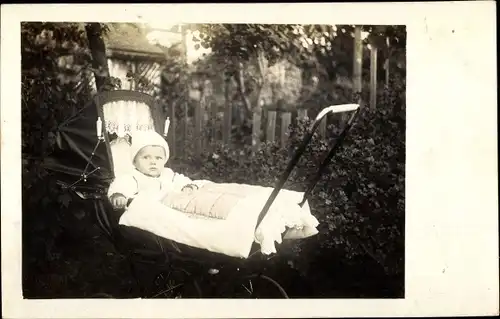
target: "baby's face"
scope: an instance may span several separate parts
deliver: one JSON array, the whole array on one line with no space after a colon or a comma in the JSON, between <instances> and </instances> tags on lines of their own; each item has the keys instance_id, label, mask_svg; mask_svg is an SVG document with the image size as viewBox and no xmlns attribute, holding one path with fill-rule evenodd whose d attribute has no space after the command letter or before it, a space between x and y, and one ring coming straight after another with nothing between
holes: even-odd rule
<instances>
[{"instance_id":1,"label":"baby's face","mask_svg":"<svg viewBox=\"0 0 500 319\"><path fill-rule=\"evenodd\" d=\"M156 177L160 176L163 170L166 163L166 155L163 147L157 146L146 146L140 150L135 158L134 163L137 170L144 174L149 176Z\"/></svg>"}]
</instances>

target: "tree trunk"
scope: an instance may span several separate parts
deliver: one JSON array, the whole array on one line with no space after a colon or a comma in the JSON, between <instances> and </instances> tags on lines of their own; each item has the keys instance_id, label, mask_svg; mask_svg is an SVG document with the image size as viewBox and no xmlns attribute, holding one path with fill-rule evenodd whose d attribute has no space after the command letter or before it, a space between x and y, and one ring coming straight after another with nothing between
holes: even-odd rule
<instances>
[{"instance_id":1,"label":"tree trunk","mask_svg":"<svg viewBox=\"0 0 500 319\"><path fill-rule=\"evenodd\" d=\"M106 84L110 76L108 66L104 41L102 35L103 35L103 31L100 23L86 23L85 28L88 40L92 58L92 66L94 69L95 80L97 91L101 91L106 89Z\"/></svg>"},{"instance_id":2,"label":"tree trunk","mask_svg":"<svg viewBox=\"0 0 500 319\"><path fill-rule=\"evenodd\" d=\"M223 136L223 140L226 145L229 145L231 140L232 122L232 109L233 105L231 97L230 86L231 82L231 78L226 74L225 76L224 91L225 106L224 115L224 123Z\"/></svg>"},{"instance_id":3,"label":"tree trunk","mask_svg":"<svg viewBox=\"0 0 500 319\"><path fill-rule=\"evenodd\" d=\"M268 67L268 63L265 57L263 49L258 51L256 59L257 64L260 75L260 81L258 81L257 95L257 99L255 103L255 107L253 109L252 142L254 153L257 152L260 147L261 123L262 112L263 108L263 104L262 95L264 86L266 82L266 79Z\"/></svg>"},{"instance_id":4,"label":"tree trunk","mask_svg":"<svg viewBox=\"0 0 500 319\"><path fill-rule=\"evenodd\" d=\"M240 62L237 67L236 77L237 83L237 87L244 105L244 112L246 117L249 117L252 113L252 108L253 110L252 104L247 95L244 79L244 67L242 63Z\"/></svg>"},{"instance_id":5,"label":"tree trunk","mask_svg":"<svg viewBox=\"0 0 500 319\"><path fill-rule=\"evenodd\" d=\"M183 157L186 157L186 151L188 143L189 127L188 121L189 119L189 107L188 102L190 98L189 95L189 90L190 84L188 80L187 76L184 76L184 89L183 93L182 104L184 116L182 127L183 134L182 139L183 147L181 147L181 152ZM188 69L187 68L187 32L189 28L189 25L181 25L180 30L182 39L181 44L182 42L182 65L184 70Z\"/></svg>"},{"instance_id":6,"label":"tree trunk","mask_svg":"<svg viewBox=\"0 0 500 319\"><path fill-rule=\"evenodd\" d=\"M376 107L377 91L377 47L373 44L371 45L370 58L370 107L373 109L377 108Z\"/></svg>"},{"instance_id":7,"label":"tree trunk","mask_svg":"<svg viewBox=\"0 0 500 319\"><path fill-rule=\"evenodd\" d=\"M353 85L354 93L360 95L362 91L362 69L363 49L363 45L361 35L361 26L355 26L354 33L354 48L353 71ZM357 101L359 104L361 99Z\"/></svg>"},{"instance_id":8,"label":"tree trunk","mask_svg":"<svg viewBox=\"0 0 500 319\"><path fill-rule=\"evenodd\" d=\"M391 51L389 37L386 38L387 51L387 55L385 63L385 81L386 89L390 88L389 87L390 75L390 55Z\"/></svg>"}]
</instances>

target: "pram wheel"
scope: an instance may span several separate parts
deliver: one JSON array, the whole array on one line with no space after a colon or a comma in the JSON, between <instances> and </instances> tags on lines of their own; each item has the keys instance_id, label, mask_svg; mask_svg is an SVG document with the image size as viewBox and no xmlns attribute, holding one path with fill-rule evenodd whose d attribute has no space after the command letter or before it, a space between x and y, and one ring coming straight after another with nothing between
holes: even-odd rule
<instances>
[{"instance_id":1,"label":"pram wheel","mask_svg":"<svg viewBox=\"0 0 500 319\"><path fill-rule=\"evenodd\" d=\"M289 298L286 292L281 285L271 278L267 276L258 274L253 274L237 280L232 284L224 294L228 297L238 299L236 298L255 299L276 299Z\"/></svg>"},{"instance_id":2,"label":"pram wheel","mask_svg":"<svg viewBox=\"0 0 500 319\"><path fill-rule=\"evenodd\" d=\"M180 298L184 299L189 298L199 298L203 296L199 285L196 279L188 272L182 269L170 269L159 274L156 278L154 283L157 291L151 298L162 298L175 299Z\"/></svg>"}]
</instances>

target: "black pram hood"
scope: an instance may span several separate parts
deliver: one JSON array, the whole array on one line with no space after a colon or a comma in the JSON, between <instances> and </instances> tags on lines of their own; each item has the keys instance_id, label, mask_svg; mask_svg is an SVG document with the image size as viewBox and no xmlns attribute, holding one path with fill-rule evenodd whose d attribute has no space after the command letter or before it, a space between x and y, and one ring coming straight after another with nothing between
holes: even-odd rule
<instances>
[{"instance_id":1,"label":"black pram hood","mask_svg":"<svg viewBox=\"0 0 500 319\"><path fill-rule=\"evenodd\" d=\"M106 188L113 177L111 169L105 142L103 141L95 148L98 141L96 129L96 123L98 116L97 109L93 100L92 100L75 115L63 122L58 128L56 135L56 143L55 148L51 155L44 159L44 167L56 174L59 180L69 185L78 182L74 185L78 188L98 190ZM88 175L87 180L78 181L86 169Z\"/></svg>"}]
</instances>

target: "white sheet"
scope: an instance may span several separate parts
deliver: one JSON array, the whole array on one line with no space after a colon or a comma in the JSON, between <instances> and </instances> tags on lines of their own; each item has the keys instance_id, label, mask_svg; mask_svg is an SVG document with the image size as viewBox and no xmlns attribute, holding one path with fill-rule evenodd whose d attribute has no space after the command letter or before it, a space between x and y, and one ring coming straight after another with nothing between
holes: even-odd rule
<instances>
[{"instance_id":1,"label":"white sheet","mask_svg":"<svg viewBox=\"0 0 500 319\"><path fill-rule=\"evenodd\" d=\"M301 210L297 203L301 200L303 193L286 190L281 190L278 196L260 226L255 230L257 218L273 189L256 186L256 193L240 201L225 220L192 218L192 216L168 207L158 201L157 196L147 195L140 195L136 197L119 221L121 225L136 227L153 233L159 236L187 245L235 257L244 258L248 257L254 241L260 244L262 254L276 253L275 243L281 243L283 237L287 239L296 239L309 237L317 234L318 220L311 214L307 201ZM283 235L287 226L291 228Z\"/></svg>"}]
</instances>

